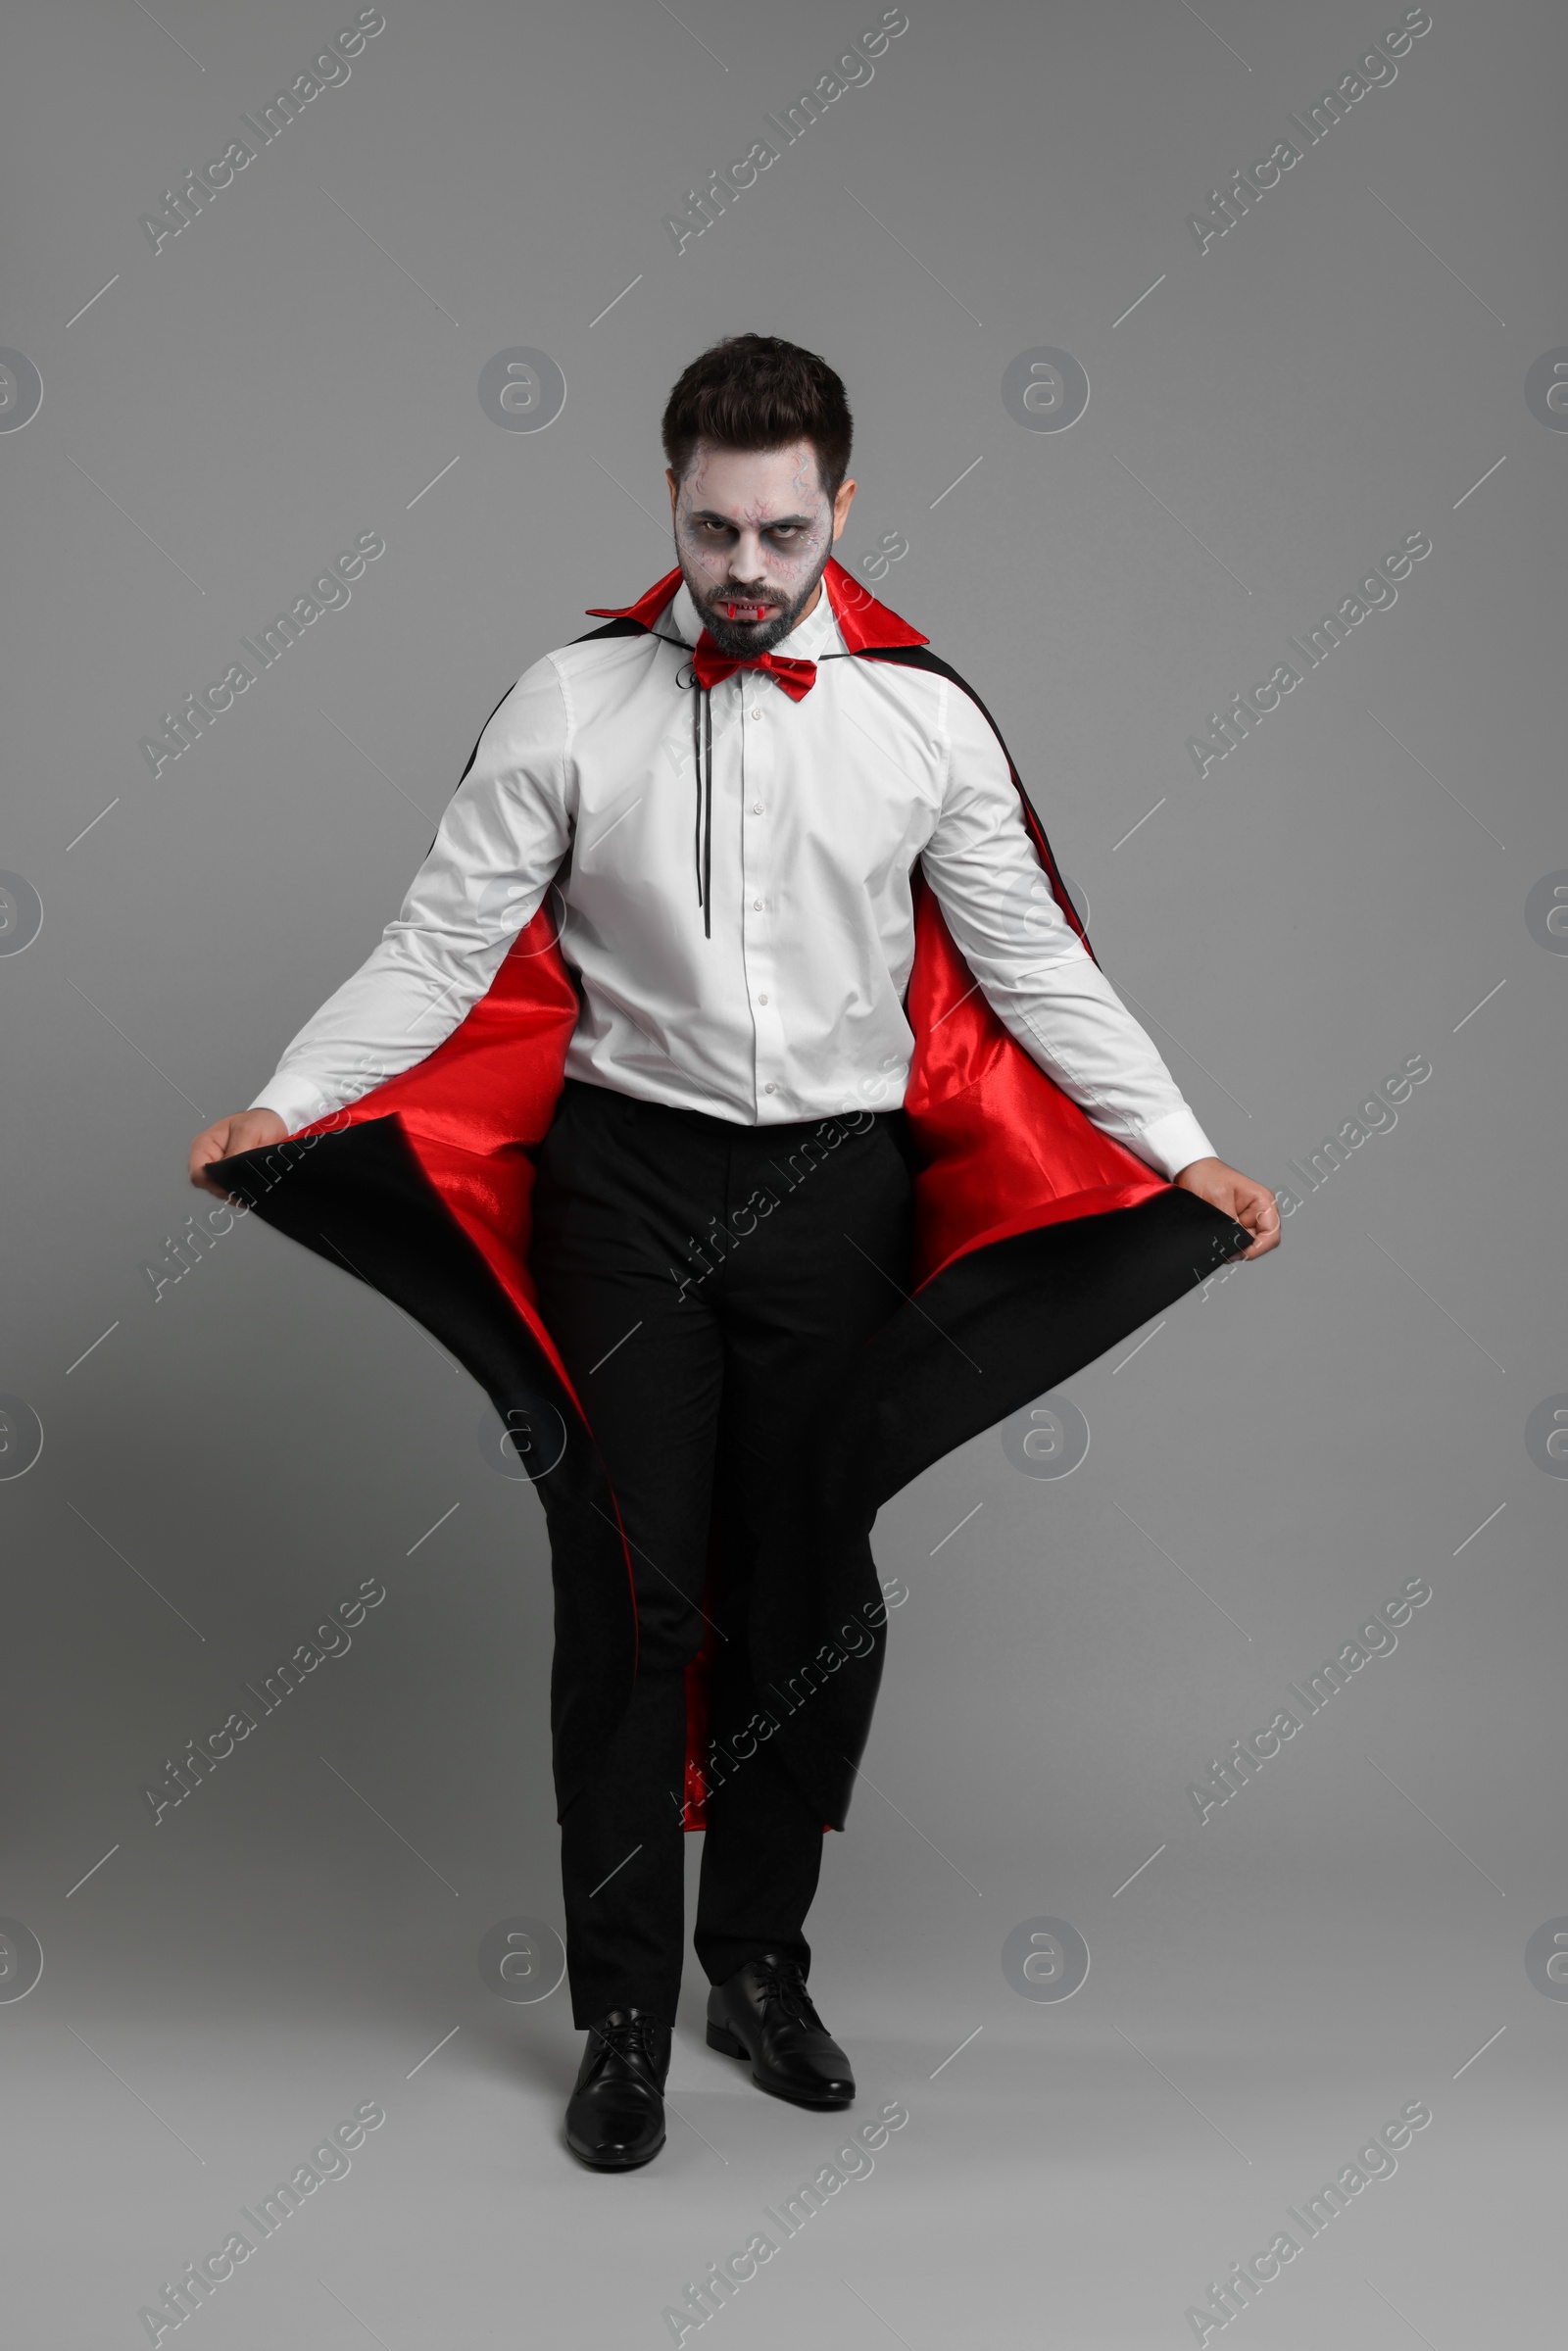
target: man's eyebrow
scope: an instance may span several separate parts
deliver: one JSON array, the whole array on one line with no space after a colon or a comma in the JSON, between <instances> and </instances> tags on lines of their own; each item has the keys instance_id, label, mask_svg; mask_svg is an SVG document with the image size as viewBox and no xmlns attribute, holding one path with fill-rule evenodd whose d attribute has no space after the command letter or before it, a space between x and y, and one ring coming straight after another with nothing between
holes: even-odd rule
<instances>
[{"instance_id":1,"label":"man's eyebrow","mask_svg":"<svg viewBox=\"0 0 1568 2351\"><path fill-rule=\"evenodd\" d=\"M784 527L807 528L814 517L807 514L787 514L770 517L757 526L761 530L770 530ZM711 509L689 509L689 519L719 523L725 527L740 527L731 517Z\"/></svg>"}]
</instances>

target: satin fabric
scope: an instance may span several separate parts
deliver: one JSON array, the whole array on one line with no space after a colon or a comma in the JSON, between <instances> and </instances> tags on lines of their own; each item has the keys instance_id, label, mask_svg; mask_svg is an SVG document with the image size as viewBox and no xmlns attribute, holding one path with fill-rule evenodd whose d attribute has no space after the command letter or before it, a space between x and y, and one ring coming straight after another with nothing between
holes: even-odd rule
<instances>
[{"instance_id":1,"label":"satin fabric","mask_svg":"<svg viewBox=\"0 0 1568 2351\"><path fill-rule=\"evenodd\" d=\"M802 700L816 682L815 661L795 659L766 653L752 659L723 655L705 628L692 656L692 665L699 686L708 691L741 670L755 669L776 680L783 692L794 701Z\"/></svg>"}]
</instances>

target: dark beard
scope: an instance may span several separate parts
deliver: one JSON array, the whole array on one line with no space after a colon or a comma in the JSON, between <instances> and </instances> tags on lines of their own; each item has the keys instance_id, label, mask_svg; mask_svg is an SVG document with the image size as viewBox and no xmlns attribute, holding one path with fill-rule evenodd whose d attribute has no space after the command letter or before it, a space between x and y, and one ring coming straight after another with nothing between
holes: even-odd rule
<instances>
[{"instance_id":1,"label":"dark beard","mask_svg":"<svg viewBox=\"0 0 1568 2351\"><path fill-rule=\"evenodd\" d=\"M730 659L749 660L777 647L795 628L804 610L821 581L831 553L831 544L816 573L796 598L764 623L731 623L721 610L716 613L682 569L682 574L708 631L720 652Z\"/></svg>"}]
</instances>

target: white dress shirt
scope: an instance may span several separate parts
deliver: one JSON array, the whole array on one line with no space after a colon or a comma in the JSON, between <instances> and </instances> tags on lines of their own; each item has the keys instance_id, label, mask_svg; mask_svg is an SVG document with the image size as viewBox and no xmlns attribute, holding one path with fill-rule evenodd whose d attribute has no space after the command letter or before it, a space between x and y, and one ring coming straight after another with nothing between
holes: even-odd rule
<instances>
[{"instance_id":1,"label":"white dress shirt","mask_svg":"<svg viewBox=\"0 0 1568 2351\"><path fill-rule=\"evenodd\" d=\"M528 668L492 718L399 913L366 961L300 1031L254 1106L273 1109L292 1133L427 1056L486 992L514 937L549 895L563 954L578 984L582 1004L565 1062L567 1076L749 1125L897 1106L906 1091L913 1038L902 1004L914 952L911 872L917 859L981 991L1014 1037L1093 1121L1168 1178L1213 1150L1145 1030L1126 1009L1056 906L1030 842L1002 749L971 698L940 676L845 654L826 591L776 653L819 661L814 687L796 703L762 672L741 670L712 690L711 936L705 935L694 848L698 809L690 686L677 683L702 625L684 585L649 634L567 645Z\"/></svg>"}]
</instances>

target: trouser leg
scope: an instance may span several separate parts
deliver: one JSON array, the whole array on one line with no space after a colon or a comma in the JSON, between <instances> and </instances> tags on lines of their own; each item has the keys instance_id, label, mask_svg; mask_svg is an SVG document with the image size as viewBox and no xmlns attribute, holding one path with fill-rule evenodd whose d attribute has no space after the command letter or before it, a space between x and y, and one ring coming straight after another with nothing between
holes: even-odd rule
<instances>
[{"instance_id":1,"label":"trouser leg","mask_svg":"<svg viewBox=\"0 0 1568 2351\"><path fill-rule=\"evenodd\" d=\"M682 1958L684 1863L682 1805L686 1734L684 1669L699 1647L722 1371L721 1346L713 1309L670 1280L670 1224L696 1215L715 1155L710 1138L667 1120L653 1144L628 1121L622 1097L572 1087L539 1157L532 1261L543 1316L563 1355L607 1467L627 1541L638 1620L638 1662L630 1703L591 1781L572 1794L561 1818L568 1977L575 2022L584 2028L615 2005L636 2005L673 2023ZM542 1487L558 1587L572 1578L575 1527ZM568 1673L593 1674L593 1657L559 1659Z\"/></svg>"},{"instance_id":2,"label":"trouser leg","mask_svg":"<svg viewBox=\"0 0 1568 2351\"><path fill-rule=\"evenodd\" d=\"M562 1816L562 1864L569 1982L574 2021L585 2028L614 2006L636 2006L672 2025L678 1998L684 1932L684 1860L682 1820L672 1798L682 1780L686 1738L683 1677L678 1673L641 1674L597 1776Z\"/></svg>"},{"instance_id":3,"label":"trouser leg","mask_svg":"<svg viewBox=\"0 0 1568 2351\"><path fill-rule=\"evenodd\" d=\"M768 1950L798 1959L804 1974L811 1962L804 1924L815 1894L822 1861L825 1830L767 1744L760 1744L710 1793L694 1946L709 1983L724 1983L748 1958Z\"/></svg>"},{"instance_id":4,"label":"trouser leg","mask_svg":"<svg viewBox=\"0 0 1568 2351\"><path fill-rule=\"evenodd\" d=\"M802 1511L809 1488L813 1422L867 1338L902 1301L898 1278L908 1262L911 1211L909 1177L885 1121L859 1129L842 1120L830 1149L777 1151L766 1130L749 1130L731 1154L731 1213L765 1185L778 1203L727 1259L723 1324L725 1388L718 1468L725 1583L720 1621L734 1634L714 1662L710 1713L714 1751L694 1945L710 1982L720 1983L760 1950L781 1951L809 1968L810 1952L804 1929L823 1859L824 1828L778 1758L770 1728L789 1703L778 1688L756 1688L745 1629L759 1545L785 1521L790 1525L789 1549L804 1572L821 1533ZM811 1661L789 1660L785 1678Z\"/></svg>"}]
</instances>

